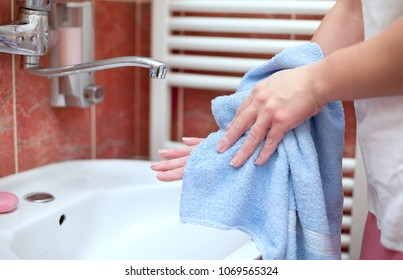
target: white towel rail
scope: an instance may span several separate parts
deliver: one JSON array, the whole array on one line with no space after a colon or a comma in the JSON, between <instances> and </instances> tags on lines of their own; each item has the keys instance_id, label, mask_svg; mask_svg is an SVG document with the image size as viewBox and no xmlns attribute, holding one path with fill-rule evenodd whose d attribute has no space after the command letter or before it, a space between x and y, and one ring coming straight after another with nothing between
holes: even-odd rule
<instances>
[{"instance_id":1,"label":"white towel rail","mask_svg":"<svg viewBox=\"0 0 403 280\"><path fill-rule=\"evenodd\" d=\"M201 36L179 36L181 35L174 36L170 35L168 38L168 46L170 50L181 50L200 51L223 52L231 52L252 54L273 53L277 53L284 49L308 41L302 40L267 39L245 38L217 37Z\"/></svg>"},{"instance_id":2,"label":"white towel rail","mask_svg":"<svg viewBox=\"0 0 403 280\"><path fill-rule=\"evenodd\" d=\"M226 90L231 91L235 90L239 84L241 78L235 77L218 76L210 75L195 74L175 73L170 73L170 77L167 80L169 86L173 86L187 88L193 88L213 90Z\"/></svg>"},{"instance_id":3,"label":"white towel rail","mask_svg":"<svg viewBox=\"0 0 403 280\"><path fill-rule=\"evenodd\" d=\"M169 7L170 11L185 12L196 12L215 13L219 12L224 13L240 13L263 14L282 14L321 15L326 14L330 8L334 5L334 1L267 1L263 0L259 1L243 1L229 0L225 1L209 0L194 0L190 1L186 0L178 0L169 2Z\"/></svg>"},{"instance_id":4,"label":"white towel rail","mask_svg":"<svg viewBox=\"0 0 403 280\"><path fill-rule=\"evenodd\" d=\"M256 19L234 18L208 17L210 18L194 17L185 17L181 18L171 18L168 22L170 30L181 31L215 32L244 33L250 33L252 29L254 33L267 34L269 30L271 34L289 34L312 35L320 24L320 20L302 20L280 19Z\"/></svg>"},{"instance_id":5,"label":"white towel rail","mask_svg":"<svg viewBox=\"0 0 403 280\"><path fill-rule=\"evenodd\" d=\"M178 68L194 70L213 71L218 71L240 73L244 73L250 70L254 67L262 63L268 59L239 58L227 57L212 56L190 55L173 55L169 55L167 61L170 67L174 68Z\"/></svg>"}]
</instances>

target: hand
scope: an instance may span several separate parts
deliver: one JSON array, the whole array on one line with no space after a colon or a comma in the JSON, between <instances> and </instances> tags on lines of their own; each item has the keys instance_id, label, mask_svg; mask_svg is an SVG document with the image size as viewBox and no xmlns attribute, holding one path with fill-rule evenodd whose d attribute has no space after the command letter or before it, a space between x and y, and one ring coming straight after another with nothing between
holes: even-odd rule
<instances>
[{"instance_id":1,"label":"hand","mask_svg":"<svg viewBox=\"0 0 403 280\"><path fill-rule=\"evenodd\" d=\"M317 96L317 92L314 87L315 81L309 66L304 66L288 70L284 70L276 73L258 83L241 105L233 119L226 129L225 136L217 143L217 151L221 153L225 151L232 145L250 128L247 139L233 158L230 163L234 167L241 167L253 153L261 142L264 141L264 145L255 163L261 165L268 161L271 156L286 133L290 130L296 127L304 121L321 110L324 106Z\"/></svg>"},{"instance_id":2,"label":"hand","mask_svg":"<svg viewBox=\"0 0 403 280\"><path fill-rule=\"evenodd\" d=\"M160 173L157 174L157 179L164 181L173 181L182 179L185 165L189 156L191 152L204 138L189 137L185 137L181 140L186 145L186 147L167 149L159 151L160 156L166 160L151 163L151 169Z\"/></svg>"}]
</instances>

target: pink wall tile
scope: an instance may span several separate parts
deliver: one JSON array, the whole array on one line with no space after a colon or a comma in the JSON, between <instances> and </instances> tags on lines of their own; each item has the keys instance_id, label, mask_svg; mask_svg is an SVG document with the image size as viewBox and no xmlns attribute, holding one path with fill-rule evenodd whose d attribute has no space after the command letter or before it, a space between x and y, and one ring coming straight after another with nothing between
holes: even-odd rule
<instances>
[{"instance_id":1,"label":"pink wall tile","mask_svg":"<svg viewBox=\"0 0 403 280\"><path fill-rule=\"evenodd\" d=\"M210 133L219 129L212 115L211 108L211 101L216 97L225 94L222 92L190 89L186 89L184 93L184 125L183 132L184 136L206 137Z\"/></svg>"},{"instance_id":2,"label":"pink wall tile","mask_svg":"<svg viewBox=\"0 0 403 280\"><path fill-rule=\"evenodd\" d=\"M46 78L38 78L20 70L16 70L17 123L18 139L18 152L19 170L22 171L38 166L58 160L57 147L58 143L57 132L54 128L56 125L53 116L53 111L49 105L49 97L50 93L49 82Z\"/></svg>"},{"instance_id":3,"label":"pink wall tile","mask_svg":"<svg viewBox=\"0 0 403 280\"><path fill-rule=\"evenodd\" d=\"M17 113L18 145L18 151L19 167L20 171L26 170L46 164L77 158L90 158L89 115L89 109L67 108L55 108L50 106L50 84L48 79L31 75L21 70L17 66L16 75ZM43 63L46 64L47 57L43 57Z\"/></svg>"},{"instance_id":4,"label":"pink wall tile","mask_svg":"<svg viewBox=\"0 0 403 280\"><path fill-rule=\"evenodd\" d=\"M11 79L7 77L10 72L9 69L11 66L4 67L6 64L4 56L0 54L0 123L0 177L15 173L14 136L13 107L13 100L11 88Z\"/></svg>"},{"instance_id":5,"label":"pink wall tile","mask_svg":"<svg viewBox=\"0 0 403 280\"><path fill-rule=\"evenodd\" d=\"M96 72L96 83L103 86L105 91L105 98L103 102L97 106L97 157L104 158L125 157L134 157L134 86L135 72L134 68L128 67ZM95 27L96 49L95 55L97 59L101 59L119 56L131 56L135 55L135 23L136 7L135 3L96 1L95 14L96 20Z\"/></svg>"},{"instance_id":6,"label":"pink wall tile","mask_svg":"<svg viewBox=\"0 0 403 280\"><path fill-rule=\"evenodd\" d=\"M135 111L136 151L136 156L140 158L147 158L149 153L149 124L150 118L149 114L150 102L150 80L148 72L143 69L136 69L135 100ZM137 4L137 15L139 16L136 20L136 38L139 42L136 41L136 55L140 56L149 57L151 56L151 3L143 1Z\"/></svg>"},{"instance_id":7,"label":"pink wall tile","mask_svg":"<svg viewBox=\"0 0 403 280\"><path fill-rule=\"evenodd\" d=\"M345 115L345 124L346 122L345 131L345 141L344 156L347 157L354 157L355 155L356 133L356 120L355 116L354 103L351 101L345 101L347 102L343 102L343 104Z\"/></svg>"},{"instance_id":8,"label":"pink wall tile","mask_svg":"<svg viewBox=\"0 0 403 280\"><path fill-rule=\"evenodd\" d=\"M0 177L15 173L14 134L13 109L12 81L11 83L12 76L11 55L2 53L0 53ZM11 19L11 0L6 1L0 1L0 24L8 23Z\"/></svg>"}]
</instances>

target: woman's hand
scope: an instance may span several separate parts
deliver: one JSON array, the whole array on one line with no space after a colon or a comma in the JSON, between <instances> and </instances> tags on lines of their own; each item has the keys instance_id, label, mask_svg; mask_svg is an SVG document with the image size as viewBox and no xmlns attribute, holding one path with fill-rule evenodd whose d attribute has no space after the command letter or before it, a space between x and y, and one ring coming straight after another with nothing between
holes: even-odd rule
<instances>
[{"instance_id":1,"label":"woman's hand","mask_svg":"<svg viewBox=\"0 0 403 280\"><path fill-rule=\"evenodd\" d=\"M182 142L187 146L182 148L176 148L161 150L159 152L160 156L166 160L151 163L151 169L160 173L157 174L157 179L164 181L173 181L182 179L185 165L189 156L191 152L204 138L189 137L183 137Z\"/></svg>"},{"instance_id":2,"label":"woman's hand","mask_svg":"<svg viewBox=\"0 0 403 280\"><path fill-rule=\"evenodd\" d=\"M232 159L230 164L235 167L241 167L256 149L261 142L264 141L264 145L255 163L261 165L265 163L276 149L284 136L288 131L296 127L304 121L321 110L325 103L320 101L317 95L314 76L311 67L304 66L288 70L284 70L276 73L258 83L241 105L238 110L234 118L226 129L226 135L217 143L217 151L221 153L225 151L232 145L250 128L246 141Z\"/></svg>"}]
</instances>

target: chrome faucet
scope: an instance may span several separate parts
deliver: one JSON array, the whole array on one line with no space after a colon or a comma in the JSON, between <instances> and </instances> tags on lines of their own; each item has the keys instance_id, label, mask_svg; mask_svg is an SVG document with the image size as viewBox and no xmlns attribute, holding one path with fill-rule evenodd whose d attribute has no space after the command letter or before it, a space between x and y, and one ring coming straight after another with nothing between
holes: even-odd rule
<instances>
[{"instance_id":1,"label":"chrome faucet","mask_svg":"<svg viewBox=\"0 0 403 280\"><path fill-rule=\"evenodd\" d=\"M168 67L165 63L146 57L135 57L129 56L106 59L77 64L68 66L49 68L44 68L39 66L39 57L35 56L25 56L22 62L23 67L30 73L37 76L52 78L53 77L58 77L69 76L69 75L85 73L127 66L135 66L147 68L149 69L149 77L161 79L165 79Z\"/></svg>"},{"instance_id":2,"label":"chrome faucet","mask_svg":"<svg viewBox=\"0 0 403 280\"><path fill-rule=\"evenodd\" d=\"M16 20L8 25L0 25L0 51L3 52L22 55L27 55L40 56L46 54L48 43L48 12L50 9L50 2L43 0L17 0L17 5L20 6Z\"/></svg>"},{"instance_id":3,"label":"chrome faucet","mask_svg":"<svg viewBox=\"0 0 403 280\"><path fill-rule=\"evenodd\" d=\"M166 63L146 57L127 56L93 61L87 61L83 63L66 66L51 67L49 68L39 66L40 57L46 54L48 49L49 33L49 13L52 8L52 0L15 0L19 7L17 17L15 21L7 25L0 25L0 52L22 55L21 67L33 75L50 78L74 75L108 69L120 67L131 66L141 67L149 69L149 74L150 78L165 79L168 67ZM80 97L78 101L71 102L73 106L85 107L95 103L101 102L99 98L95 101ZM88 94L88 91L95 90L93 84L84 87L84 94ZM82 93L67 93L75 98Z\"/></svg>"}]
</instances>

